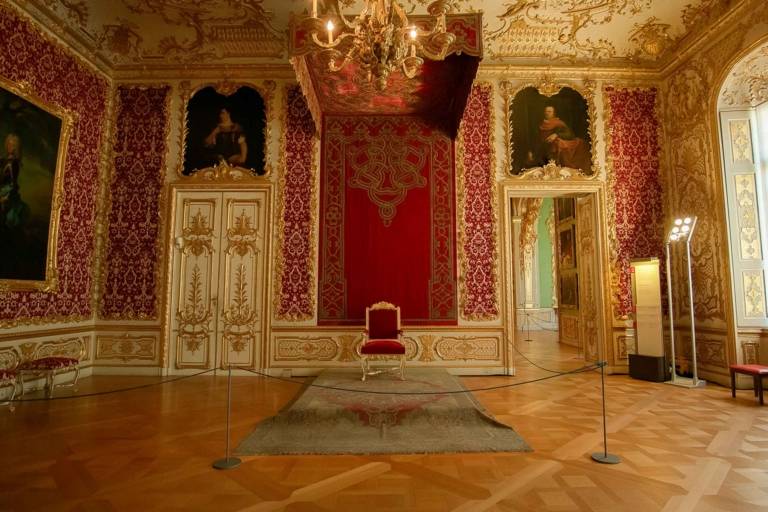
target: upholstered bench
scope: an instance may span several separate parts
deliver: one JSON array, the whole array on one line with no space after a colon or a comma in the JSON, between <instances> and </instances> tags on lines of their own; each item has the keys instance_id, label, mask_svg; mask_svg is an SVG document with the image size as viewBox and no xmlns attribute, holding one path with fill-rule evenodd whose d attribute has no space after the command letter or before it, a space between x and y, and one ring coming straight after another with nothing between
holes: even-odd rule
<instances>
[{"instance_id":1,"label":"upholstered bench","mask_svg":"<svg viewBox=\"0 0 768 512\"><path fill-rule=\"evenodd\" d=\"M754 383L754 390L755 396L759 397L759 402L762 406L764 404L763 393L763 377L768 376L768 366L753 364L736 364L730 366L730 370L732 397L735 397L735 382L736 380L735 375L738 373L752 376Z\"/></svg>"},{"instance_id":2,"label":"upholstered bench","mask_svg":"<svg viewBox=\"0 0 768 512\"><path fill-rule=\"evenodd\" d=\"M59 386L68 386L75 387L79 376L79 360L75 358L56 356L50 356L29 360L21 363L18 368L22 393L24 393L24 385L25 379L45 377L45 394L47 398L51 397L55 385L54 380L57 375L70 372L74 372L74 380L69 384L59 384Z\"/></svg>"}]
</instances>

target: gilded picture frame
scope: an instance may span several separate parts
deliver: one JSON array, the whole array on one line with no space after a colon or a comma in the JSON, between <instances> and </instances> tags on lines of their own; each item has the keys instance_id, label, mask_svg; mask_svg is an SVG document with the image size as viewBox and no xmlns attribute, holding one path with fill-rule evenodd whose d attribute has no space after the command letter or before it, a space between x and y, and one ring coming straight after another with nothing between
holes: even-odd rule
<instances>
[{"instance_id":1,"label":"gilded picture frame","mask_svg":"<svg viewBox=\"0 0 768 512\"><path fill-rule=\"evenodd\" d=\"M4 259L0 256L0 289L54 292L58 289L57 253L63 195L64 172L69 143L75 120L74 114L68 110L42 100L28 83L17 83L0 78L0 116L4 120L0 129L0 200L3 204L0 214L0 237L3 244L11 248ZM45 246L45 254L40 254Z\"/></svg>"},{"instance_id":2,"label":"gilded picture frame","mask_svg":"<svg viewBox=\"0 0 768 512\"><path fill-rule=\"evenodd\" d=\"M537 82L523 82L514 84L507 81L502 82L501 88L505 103L505 138L506 148L505 163L506 175L516 179L540 179L547 180L582 179L593 180L601 174L596 147L596 129L597 111L595 105L595 84L588 80L582 85L575 83L556 83L546 77ZM520 142L521 132L514 124L531 124L531 122L521 123L519 118L523 113L515 107L515 99L526 90L533 90L540 96L542 103L540 107L542 117L547 106L555 106L554 117L559 118L558 111L578 97L583 103L568 117L576 119L576 129L572 130L567 119L562 129L571 132L571 140L581 139L588 152L588 156L582 155L575 160L584 161L585 165L576 166L585 168L576 168L546 157L538 158L531 158L531 148ZM557 97L564 93L571 99ZM521 158L527 162L521 164Z\"/></svg>"},{"instance_id":3,"label":"gilded picture frame","mask_svg":"<svg viewBox=\"0 0 768 512\"><path fill-rule=\"evenodd\" d=\"M271 127L274 117L272 106L273 93L277 85L271 81L260 83L245 81L232 82L224 81L215 83L205 82L192 87L187 81L181 85L181 111L180 120L181 124L178 163L176 174L178 178L187 179L195 176L208 178L221 175L260 178L269 176L272 172L270 151ZM197 165L190 165L189 156L194 150L194 144L191 144L190 137L199 138L199 134L193 133L196 126L189 127L197 121L190 114L190 106L197 95L213 92L221 97L223 110L232 111L231 107L227 104L227 100L244 88L249 89L258 94L263 104L263 126L256 129L260 132L256 138L261 138L257 153L260 155L261 165L255 166L219 158ZM249 140L256 132L252 130L243 134L243 138L252 150L253 141ZM249 117L236 112L232 120L236 123Z\"/></svg>"}]
</instances>

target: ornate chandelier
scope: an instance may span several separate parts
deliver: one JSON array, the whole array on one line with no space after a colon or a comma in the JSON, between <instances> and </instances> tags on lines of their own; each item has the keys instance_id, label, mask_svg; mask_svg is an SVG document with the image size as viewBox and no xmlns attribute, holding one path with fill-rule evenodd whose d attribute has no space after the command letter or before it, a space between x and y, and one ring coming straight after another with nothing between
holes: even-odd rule
<instances>
[{"instance_id":1,"label":"ornate chandelier","mask_svg":"<svg viewBox=\"0 0 768 512\"><path fill-rule=\"evenodd\" d=\"M445 0L434 1L426 8L431 18L420 17L418 25L410 23L402 6L395 0L365 0L365 7L357 17L344 15L337 0L331 0L324 21L318 17L317 0L313 0L311 18L306 20L314 52L327 59L328 69L334 73L354 62L378 91L383 91L392 72L400 69L407 78L414 78L426 59L443 61L456 37L446 30L446 15L450 8Z\"/></svg>"}]
</instances>

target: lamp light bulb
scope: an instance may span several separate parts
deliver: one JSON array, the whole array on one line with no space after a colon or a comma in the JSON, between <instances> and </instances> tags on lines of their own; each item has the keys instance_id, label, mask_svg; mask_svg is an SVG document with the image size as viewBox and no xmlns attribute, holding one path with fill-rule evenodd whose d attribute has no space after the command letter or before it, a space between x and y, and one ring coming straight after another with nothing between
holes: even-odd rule
<instances>
[{"instance_id":1,"label":"lamp light bulb","mask_svg":"<svg viewBox=\"0 0 768 512\"><path fill-rule=\"evenodd\" d=\"M690 231L690 226L686 224L681 227L683 233L686 233Z\"/></svg>"},{"instance_id":2,"label":"lamp light bulb","mask_svg":"<svg viewBox=\"0 0 768 512\"><path fill-rule=\"evenodd\" d=\"M683 221L685 225L691 224L692 220L690 217L686 217Z\"/></svg>"},{"instance_id":3,"label":"lamp light bulb","mask_svg":"<svg viewBox=\"0 0 768 512\"><path fill-rule=\"evenodd\" d=\"M328 20L326 24L326 29L327 27L328 32L332 32L334 29L334 25L332 21L333 20Z\"/></svg>"},{"instance_id":4,"label":"lamp light bulb","mask_svg":"<svg viewBox=\"0 0 768 512\"><path fill-rule=\"evenodd\" d=\"M417 36L417 31L415 27L412 27L409 33L410 37L412 40L416 40Z\"/></svg>"},{"instance_id":5,"label":"lamp light bulb","mask_svg":"<svg viewBox=\"0 0 768 512\"><path fill-rule=\"evenodd\" d=\"M676 226L672 228L672 233L678 233L680 230L681 229Z\"/></svg>"},{"instance_id":6,"label":"lamp light bulb","mask_svg":"<svg viewBox=\"0 0 768 512\"><path fill-rule=\"evenodd\" d=\"M680 226L683 222L683 220L679 218L675 219L674 223L676 226Z\"/></svg>"},{"instance_id":7,"label":"lamp light bulb","mask_svg":"<svg viewBox=\"0 0 768 512\"><path fill-rule=\"evenodd\" d=\"M671 234L669 238L670 238L671 241L677 241L679 237L677 234Z\"/></svg>"}]
</instances>

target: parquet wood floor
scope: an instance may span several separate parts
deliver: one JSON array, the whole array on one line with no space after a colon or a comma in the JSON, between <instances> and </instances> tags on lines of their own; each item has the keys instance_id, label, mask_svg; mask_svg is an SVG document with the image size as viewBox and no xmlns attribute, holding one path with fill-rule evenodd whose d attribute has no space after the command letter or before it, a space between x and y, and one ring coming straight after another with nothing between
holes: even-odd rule
<instances>
[{"instance_id":1,"label":"parquet wood floor","mask_svg":"<svg viewBox=\"0 0 768 512\"><path fill-rule=\"evenodd\" d=\"M750 391L740 391L733 400L728 389L714 385L696 391L633 380L625 376L607 376L609 451L622 457L623 463L609 467L592 462L589 454L602 449L599 373L578 374L475 395L498 419L513 426L534 449L533 453L369 456L291 456L245 457L242 467L229 471L211 470L211 462L223 456L226 377L200 377L125 393L82 399L21 403L13 413L0 407L0 510L153 511L396 511L712 511L768 510L768 407L759 407ZM260 378L235 377L233 387L233 445L247 434L256 422L277 412L299 389L298 385ZM582 365L574 349L562 348L544 337L519 348L541 367L571 370ZM520 359L517 377L464 377L469 388L532 380L549 374ZM144 377L95 377L83 380L79 393L116 388L153 381Z\"/></svg>"}]
</instances>

